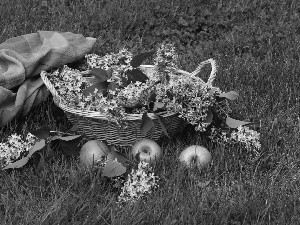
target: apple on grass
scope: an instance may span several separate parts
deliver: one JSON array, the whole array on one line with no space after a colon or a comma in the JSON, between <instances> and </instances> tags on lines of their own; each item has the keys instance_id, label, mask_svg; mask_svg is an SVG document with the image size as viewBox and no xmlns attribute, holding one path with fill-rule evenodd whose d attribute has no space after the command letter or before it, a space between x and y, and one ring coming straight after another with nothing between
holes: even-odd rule
<instances>
[{"instance_id":1,"label":"apple on grass","mask_svg":"<svg viewBox=\"0 0 300 225\"><path fill-rule=\"evenodd\" d=\"M197 145L193 145L188 147L182 151L179 157L180 162L184 164L189 167L192 167L193 163L197 163L196 164L199 169L203 169L208 167L212 160L212 157L210 152L204 147Z\"/></svg>"},{"instance_id":2,"label":"apple on grass","mask_svg":"<svg viewBox=\"0 0 300 225\"><path fill-rule=\"evenodd\" d=\"M108 146L106 144L99 140L91 140L87 142L81 147L80 154L80 161L82 165L87 166L91 166L97 162L97 160L101 160L101 158L107 155L109 157L108 158L112 159L113 157Z\"/></svg>"},{"instance_id":3,"label":"apple on grass","mask_svg":"<svg viewBox=\"0 0 300 225\"><path fill-rule=\"evenodd\" d=\"M140 153L139 155L140 161L144 161L150 163L152 163L161 159L163 155L162 152L161 147L154 141L150 139L144 139L146 138L142 139L141 139L138 141L133 145L131 154L132 154L134 158L138 153Z\"/></svg>"}]
</instances>

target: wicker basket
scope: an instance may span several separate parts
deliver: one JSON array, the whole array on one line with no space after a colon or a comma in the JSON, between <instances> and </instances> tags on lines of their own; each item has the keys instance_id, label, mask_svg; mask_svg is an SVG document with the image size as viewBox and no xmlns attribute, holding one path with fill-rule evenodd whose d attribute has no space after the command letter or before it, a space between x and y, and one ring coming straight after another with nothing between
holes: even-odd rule
<instances>
[{"instance_id":1,"label":"wicker basket","mask_svg":"<svg viewBox=\"0 0 300 225\"><path fill-rule=\"evenodd\" d=\"M99 114L99 112L91 111L84 111L68 107L68 106L64 104L61 98L48 79L45 71L41 71L41 78L53 96L54 103L64 111L67 117L71 122L72 124L77 126L80 132L85 134L90 139L95 139L108 142L108 144L112 144L120 146L132 146L138 139L145 138L156 140L165 135L156 115L153 113L148 113L148 116L154 121L154 126L146 135L142 135L140 130L142 117L142 114L128 114L126 120L129 126L125 129L121 129L118 125L113 122L109 122L107 118L103 115ZM183 119L179 118L177 113L163 112L157 113L164 118L166 124L166 128L170 137L176 133L181 131L187 124ZM194 76L200 71L204 64L211 63L213 68L208 83L213 81L212 75L215 70L214 61L208 60L204 62L191 74L185 71L178 70L179 73L187 74ZM143 72L149 76L154 72L152 65L141 65L140 68Z\"/></svg>"}]
</instances>

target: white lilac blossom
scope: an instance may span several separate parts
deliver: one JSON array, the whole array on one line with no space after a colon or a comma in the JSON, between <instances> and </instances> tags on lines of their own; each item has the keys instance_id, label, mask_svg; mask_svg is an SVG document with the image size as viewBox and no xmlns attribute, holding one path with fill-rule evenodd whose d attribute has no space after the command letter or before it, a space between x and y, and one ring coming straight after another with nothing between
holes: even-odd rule
<instances>
[{"instance_id":1,"label":"white lilac blossom","mask_svg":"<svg viewBox=\"0 0 300 225\"><path fill-rule=\"evenodd\" d=\"M241 126L236 129L239 131L235 131L231 133L231 138L236 141L245 145L246 149L251 150L252 150L257 154L258 154L257 149L258 151L261 147L260 140L259 142L260 136L260 134L256 131L252 130L245 126Z\"/></svg>"},{"instance_id":2,"label":"white lilac blossom","mask_svg":"<svg viewBox=\"0 0 300 225\"><path fill-rule=\"evenodd\" d=\"M180 113L179 117L183 118L191 124L195 126L196 131L204 131L209 124L204 122L210 109L218 106L216 102L215 95L207 93L210 90L208 86L202 84L200 78L195 77L191 77L187 75L180 75L176 77L175 76L171 79L168 85L160 84L156 85L156 100L166 104L166 109L169 111ZM228 111L225 107L223 110Z\"/></svg>"},{"instance_id":3,"label":"white lilac blossom","mask_svg":"<svg viewBox=\"0 0 300 225\"><path fill-rule=\"evenodd\" d=\"M219 129L221 128L212 127L210 131L210 133L209 137L211 140L213 142L226 145L230 144L233 141L231 137L230 132Z\"/></svg>"},{"instance_id":4,"label":"white lilac blossom","mask_svg":"<svg viewBox=\"0 0 300 225\"><path fill-rule=\"evenodd\" d=\"M128 180L125 182L120 195L118 197L118 203L131 202L131 203L135 202L141 198L145 196L145 194L150 193L154 190L153 189L158 187L159 185L157 184L158 180L158 177L153 174L152 169L147 162L140 162L138 165L138 169L136 170L132 170L131 172L128 176Z\"/></svg>"},{"instance_id":5,"label":"white lilac blossom","mask_svg":"<svg viewBox=\"0 0 300 225\"><path fill-rule=\"evenodd\" d=\"M115 81L120 87L121 85L121 77L125 77L126 72L130 71L134 68L130 65L130 63L132 59L132 53L130 52L125 48L124 48L119 51L119 52L115 54L115 53L106 54L105 56L101 57L95 54L90 54L86 55L87 64L89 69L96 68L100 68L105 70L112 69L113 74L112 75L113 78L108 81Z\"/></svg>"},{"instance_id":6,"label":"white lilac blossom","mask_svg":"<svg viewBox=\"0 0 300 225\"><path fill-rule=\"evenodd\" d=\"M249 128L245 126L241 126L236 129L238 130L229 131L225 131L214 127L212 128L209 136L212 141L216 143L221 143L225 145L226 146L239 143L243 145L249 153L254 153L255 156L258 156L260 154L259 152L261 148L260 138L260 134L256 131Z\"/></svg>"},{"instance_id":7,"label":"white lilac blossom","mask_svg":"<svg viewBox=\"0 0 300 225\"><path fill-rule=\"evenodd\" d=\"M74 69L71 69L65 65L60 69L58 69L54 71L51 75L51 82L61 97L63 102L71 107L77 107L77 105L82 105L82 102L84 102L84 97L82 93L84 88L88 87L86 82L79 71Z\"/></svg>"},{"instance_id":8,"label":"white lilac blossom","mask_svg":"<svg viewBox=\"0 0 300 225\"><path fill-rule=\"evenodd\" d=\"M117 204L122 204L127 202L134 203L138 200L145 197L145 195L150 193L159 187L158 182L159 179L158 176L155 176L150 166L147 162L141 161L138 165L138 169L132 169L130 174L128 174L128 179L123 180L122 176L118 176L113 178L114 187L121 188L120 193L117 199ZM102 170L110 159L106 156L96 161L95 166ZM118 161L116 158L113 160Z\"/></svg>"},{"instance_id":9,"label":"white lilac blossom","mask_svg":"<svg viewBox=\"0 0 300 225\"><path fill-rule=\"evenodd\" d=\"M126 72L127 70L131 70L133 68L129 65L132 59L132 53L127 50L127 49L124 48L119 51L119 53L111 53L101 57L95 54L88 54L86 55L87 63L89 68L97 68L108 69L114 67L116 67L115 69ZM119 67L116 66L121 66Z\"/></svg>"},{"instance_id":10,"label":"white lilac blossom","mask_svg":"<svg viewBox=\"0 0 300 225\"><path fill-rule=\"evenodd\" d=\"M120 90L116 97L117 99L118 104L125 107L134 107L138 105L139 104L143 104L143 105L147 104L147 99L149 95L153 89L153 85L151 81L147 79L146 83L143 83L138 81L134 83L130 83L129 85L124 88Z\"/></svg>"},{"instance_id":11,"label":"white lilac blossom","mask_svg":"<svg viewBox=\"0 0 300 225\"><path fill-rule=\"evenodd\" d=\"M25 140L20 137L22 136L15 134L11 134L13 135L9 136L8 141L5 143L0 143L0 167L6 166L7 165L18 159L21 155L21 153L28 151L34 145L37 138L29 132L28 134L25 139Z\"/></svg>"},{"instance_id":12,"label":"white lilac blossom","mask_svg":"<svg viewBox=\"0 0 300 225\"><path fill-rule=\"evenodd\" d=\"M172 44L164 44L160 46L160 47L157 51L154 60L154 67L155 73L152 74L150 78L154 83L158 82L166 84L167 75L168 76L172 77L173 74L177 72L175 71L178 70L178 65L177 67L178 61L178 55L175 48Z\"/></svg>"},{"instance_id":13,"label":"white lilac blossom","mask_svg":"<svg viewBox=\"0 0 300 225\"><path fill-rule=\"evenodd\" d=\"M156 56L154 60L154 64L157 68L162 69L178 69L177 65L178 61L178 56L175 49L174 45L170 44L163 44L157 51Z\"/></svg>"},{"instance_id":14,"label":"white lilac blossom","mask_svg":"<svg viewBox=\"0 0 300 225\"><path fill-rule=\"evenodd\" d=\"M60 69L54 71L49 78L53 84L59 95L62 99L63 103L68 105L69 107L73 107L80 110L97 111L104 115L112 121L115 122L121 126L122 122L126 118L125 109L119 106L117 99L115 99L113 94L109 94L106 98L99 90L95 89L94 93L86 97L83 94L83 90L89 86L89 84L85 78L81 74L79 70L69 68L65 65Z\"/></svg>"}]
</instances>

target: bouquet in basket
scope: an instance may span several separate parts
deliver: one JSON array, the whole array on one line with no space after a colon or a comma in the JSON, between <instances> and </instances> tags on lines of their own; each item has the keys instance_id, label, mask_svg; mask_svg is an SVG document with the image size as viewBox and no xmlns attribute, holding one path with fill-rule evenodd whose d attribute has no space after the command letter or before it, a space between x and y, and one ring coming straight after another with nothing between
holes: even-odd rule
<instances>
[{"instance_id":1,"label":"bouquet in basket","mask_svg":"<svg viewBox=\"0 0 300 225\"><path fill-rule=\"evenodd\" d=\"M158 118L163 131L167 136L166 122L160 113L175 114L187 124L192 124L196 131L203 132L210 130L212 138L216 140L222 138L228 141L228 135L233 140L237 140L242 137L251 136L253 145L257 145L258 136L248 129L243 127L247 122L239 121L229 117L231 111L227 100L235 100L239 95L233 91L225 93L212 85L217 73L216 62L212 59L202 62L192 74L178 69L178 57L175 47L171 44L162 44L158 50L142 53L135 56L125 48L116 53L107 54L103 56L92 54L86 55L84 64L75 69L70 68L66 65L46 76L53 85L63 103L69 107L83 111L89 111L97 112L123 129L127 127L128 123L127 116L133 114L142 114L141 130L144 134L153 127L152 119L148 115L153 114ZM204 65L210 63L213 69L207 82L203 81L198 75ZM142 66L143 61L152 56L154 66ZM228 131L228 127L232 132L224 132L224 128Z\"/></svg>"}]
</instances>

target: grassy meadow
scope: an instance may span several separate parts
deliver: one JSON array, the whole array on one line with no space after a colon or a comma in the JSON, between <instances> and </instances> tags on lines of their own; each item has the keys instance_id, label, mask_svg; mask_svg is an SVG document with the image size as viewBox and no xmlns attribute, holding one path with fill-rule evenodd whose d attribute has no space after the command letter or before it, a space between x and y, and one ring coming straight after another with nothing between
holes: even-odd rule
<instances>
[{"instance_id":1,"label":"grassy meadow","mask_svg":"<svg viewBox=\"0 0 300 225\"><path fill-rule=\"evenodd\" d=\"M94 173L85 173L78 168L78 159L64 156L59 149L55 152L55 158L46 164L46 168L38 173L29 165L17 170L0 172L0 218L1 224L40 224L45 225L62 224L79 225L132 224L174 225L181 224L230 224L234 225L251 224L299 224L300 218L300 127L299 110L300 84L299 80L300 68L300 2L290 0L186 0L50 0L46 1L34 0L0 0L0 43L12 37L41 30L54 30L66 32L80 33L86 36L97 37L95 52L101 54L117 51L124 46L134 53L138 53L154 49L164 41L172 41L178 49L181 69L192 72L199 63L209 58L214 58L218 65L217 77L214 84L224 91L234 90L240 94L238 99L230 103L235 119L257 122L255 129L260 131L262 145L260 157L250 161L246 153L241 149L225 149L221 146L204 143L200 136L194 133L189 135L181 134L171 139L162 139L158 141L164 152L163 160L155 166L154 171L161 179L160 188L151 195L145 203L139 202L132 206L117 207L115 203L116 196L107 180ZM54 131L61 123L68 128L72 126L67 120L62 110L54 105L51 94L47 100L24 118L19 118L0 128L0 142L5 141L7 137L13 133L24 134L31 130L47 125ZM182 168L177 160L182 149L193 144L204 145L212 152L213 162L209 169L201 172ZM201 76L206 80L211 69L208 65Z\"/></svg>"}]
</instances>

